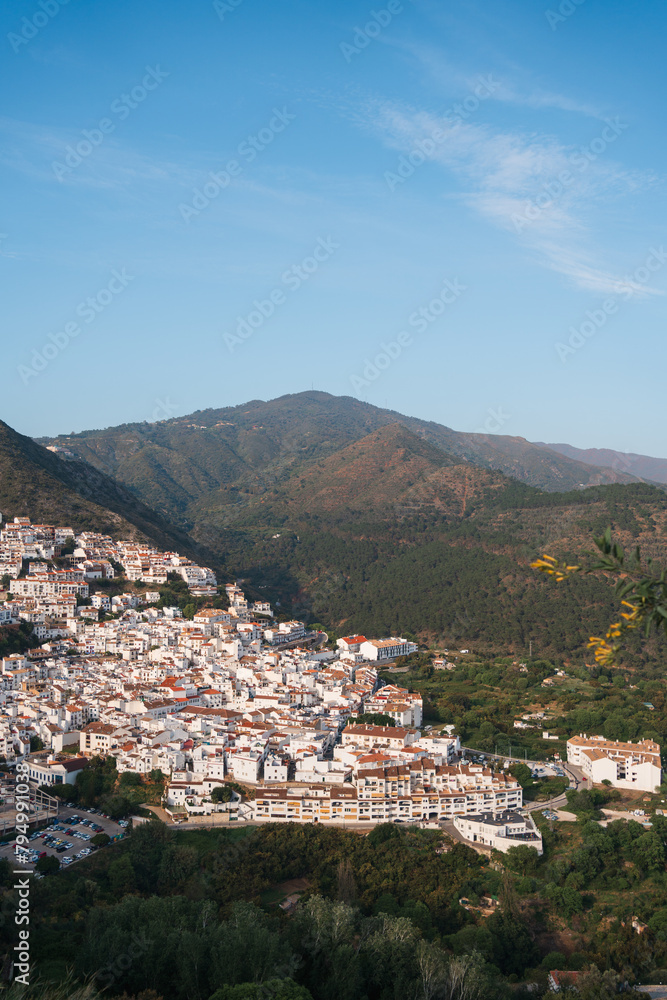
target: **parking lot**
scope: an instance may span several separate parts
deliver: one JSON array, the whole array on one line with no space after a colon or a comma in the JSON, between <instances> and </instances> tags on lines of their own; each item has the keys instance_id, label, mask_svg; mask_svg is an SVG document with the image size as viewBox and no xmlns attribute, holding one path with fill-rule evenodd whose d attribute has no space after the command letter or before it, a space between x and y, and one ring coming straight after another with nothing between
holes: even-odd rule
<instances>
[{"instance_id":1,"label":"parking lot","mask_svg":"<svg viewBox=\"0 0 667 1000\"><path fill-rule=\"evenodd\" d=\"M14 864L32 871L40 856L51 855L58 859L62 868L66 868L88 856L95 850L89 843L97 833L104 833L113 838L123 834L127 826L126 821L116 822L105 817L95 810L68 807L62 810L58 818L50 820L45 828L30 832L28 845L17 850L15 839L0 847L0 857L7 857Z\"/></svg>"}]
</instances>

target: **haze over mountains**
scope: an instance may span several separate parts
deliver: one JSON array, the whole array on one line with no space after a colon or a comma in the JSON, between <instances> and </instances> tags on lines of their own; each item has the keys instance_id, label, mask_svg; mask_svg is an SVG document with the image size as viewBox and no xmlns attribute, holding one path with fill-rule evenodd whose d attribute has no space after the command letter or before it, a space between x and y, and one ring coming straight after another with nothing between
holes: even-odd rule
<instances>
[{"instance_id":1,"label":"haze over mountains","mask_svg":"<svg viewBox=\"0 0 667 1000\"><path fill-rule=\"evenodd\" d=\"M539 447L548 448L576 461L594 466L610 468L620 471L644 480L663 484L667 484L667 459L655 458L638 454L618 452L610 449L579 449L567 444L539 444Z\"/></svg>"}]
</instances>

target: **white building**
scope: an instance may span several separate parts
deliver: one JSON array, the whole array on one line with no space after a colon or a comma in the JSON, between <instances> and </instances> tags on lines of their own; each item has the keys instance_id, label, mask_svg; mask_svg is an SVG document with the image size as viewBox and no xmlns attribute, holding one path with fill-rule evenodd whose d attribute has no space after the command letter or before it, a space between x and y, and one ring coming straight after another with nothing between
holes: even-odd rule
<instances>
[{"instance_id":1,"label":"white building","mask_svg":"<svg viewBox=\"0 0 667 1000\"><path fill-rule=\"evenodd\" d=\"M454 826L464 838L472 843L477 843L505 853L512 847L527 846L535 848L539 856L543 854L542 837L530 815L512 811L497 813L483 813L454 817Z\"/></svg>"},{"instance_id":2,"label":"white building","mask_svg":"<svg viewBox=\"0 0 667 1000\"><path fill-rule=\"evenodd\" d=\"M662 782L660 746L651 740L646 740L635 743L630 742L610 741L601 736L588 737L582 734L567 741L567 756L568 762L580 767L595 784L608 780L615 787L653 792Z\"/></svg>"},{"instance_id":3,"label":"white building","mask_svg":"<svg viewBox=\"0 0 667 1000\"><path fill-rule=\"evenodd\" d=\"M418 647L415 643L409 641L402 638L390 637L390 638L378 640L367 640L361 643L359 647L359 651L367 660L380 662L394 659L401 656L407 656L417 651Z\"/></svg>"},{"instance_id":4,"label":"white building","mask_svg":"<svg viewBox=\"0 0 667 1000\"><path fill-rule=\"evenodd\" d=\"M230 754L229 765L234 780L241 782L248 782L255 783L258 781L260 768L263 759L262 754L256 751L249 750L244 752L235 752Z\"/></svg>"},{"instance_id":5,"label":"white building","mask_svg":"<svg viewBox=\"0 0 667 1000\"><path fill-rule=\"evenodd\" d=\"M37 785L74 784L78 773L87 766L87 759L80 757L76 757L68 760L58 761L52 758L44 761L28 760L29 780Z\"/></svg>"},{"instance_id":6,"label":"white building","mask_svg":"<svg viewBox=\"0 0 667 1000\"><path fill-rule=\"evenodd\" d=\"M303 638L305 634L305 627L303 622L295 621L281 622L276 628L269 628L264 630L264 638L266 642L272 645L278 645L285 644L297 641Z\"/></svg>"}]
</instances>

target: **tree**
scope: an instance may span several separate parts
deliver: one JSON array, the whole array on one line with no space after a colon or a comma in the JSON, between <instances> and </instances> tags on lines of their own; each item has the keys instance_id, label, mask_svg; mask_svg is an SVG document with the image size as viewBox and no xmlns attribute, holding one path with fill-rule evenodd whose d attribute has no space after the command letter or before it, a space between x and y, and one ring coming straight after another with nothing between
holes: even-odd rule
<instances>
[{"instance_id":1,"label":"tree","mask_svg":"<svg viewBox=\"0 0 667 1000\"><path fill-rule=\"evenodd\" d=\"M222 786L216 786L211 793L211 801L215 803L222 802L228 802L232 800L233 796L232 788L228 785L224 785Z\"/></svg>"},{"instance_id":2,"label":"tree","mask_svg":"<svg viewBox=\"0 0 667 1000\"><path fill-rule=\"evenodd\" d=\"M107 845L111 842L111 837L105 833L99 833L92 837L90 844L98 849Z\"/></svg>"},{"instance_id":3,"label":"tree","mask_svg":"<svg viewBox=\"0 0 667 1000\"><path fill-rule=\"evenodd\" d=\"M656 911L649 920L648 925L649 929L659 941L667 941L667 908L663 908Z\"/></svg>"},{"instance_id":4,"label":"tree","mask_svg":"<svg viewBox=\"0 0 667 1000\"><path fill-rule=\"evenodd\" d=\"M348 859L339 863L337 874L337 898L344 903L351 904L356 897L356 886L351 861Z\"/></svg>"},{"instance_id":5,"label":"tree","mask_svg":"<svg viewBox=\"0 0 667 1000\"><path fill-rule=\"evenodd\" d=\"M110 864L107 872L110 885L114 893L120 896L133 890L136 884L135 872L130 857L126 854L121 857L113 860Z\"/></svg>"},{"instance_id":6,"label":"tree","mask_svg":"<svg viewBox=\"0 0 667 1000\"><path fill-rule=\"evenodd\" d=\"M370 844L376 847L384 843L389 840L400 838L401 834L397 826L393 823L383 823L375 826L369 834L367 839Z\"/></svg>"},{"instance_id":7,"label":"tree","mask_svg":"<svg viewBox=\"0 0 667 1000\"><path fill-rule=\"evenodd\" d=\"M473 950L471 954L455 957L450 960L445 975L445 994L448 1000L484 1000L489 994L488 983L483 973L484 961L479 952Z\"/></svg>"},{"instance_id":8,"label":"tree","mask_svg":"<svg viewBox=\"0 0 667 1000\"><path fill-rule=\"evenodd\" d=\"M536 849L527 845L519 845L508 849L504 856L505 866L512 871L525 876L534 874L536 872L540 859Z\"/></svg>"},{"instance_id":9,"label":"tree","mask_svg":"<svg viewBox=\"0 0 667 1000\"><path fill-rule=\"evenodd\" d=\"M60 870L60 862L54 855L46 855L38 860L34 869L42 874L51 874Z\"/></svg>"},{"instance_id":10,"label":"tree","mask_svg":"<svg viewBox=\"0 0 667 1000\"><path fill-rule=\"evenodd\" d=\"M534 784L530 767L523 763L516 763L509 768L510 774L517 779L523 790L529 789Z\"/></svg>"},{"instance_id":11,"label":"tree","mask_svg":"<svg viewBox=\"0 0 667 1000\"><path fill-rule=\"evenodd\" d=\"M652 559L648 559L644 571L640 549L638 546L628 559L622 546L612 540L612 528L608 527L602 536L593 538L600 555L586 565L568 565L547 554L534 561L530 566L540 572L554 577L557 582L562 582L578 574L597 574L616 579L615 594L627 611L620 612L618 620L612 623L604 636L591 636L588 645L594 652L596 662L603 667L615 664L621 649L622 641L628 632L642 626L647 638L653 629L662 630L667 636L667 574L664 569L657 574L653 571Z\"/></svg>"},{"instance_id":12,"label":"tree","mask_svg":"<svg viewBox=\"0 0 667 1000\"><path fill-rule=\"evenodd\" d=\"M385 713L363 713L356 717L350 717L347 722L347 725L367 724L386 727L396 727L397 723L393 717Z\"/></svg>"},{"instance_id":13,"label":"tree","mask_svg":"<svg viewBox=\"0 0 667 1000\"><path fill-rule=\"evenodd\" d=\"M312 1000L312 994L303 986L298 985L293 979L274 979L258 983L254 982L238 984L234 986L226 985L219 989L211 996L209 1000Z\"/></svg>"},{"instance_id":14,"label":"tree","mask_svg":"<svg viewBox=\"0 0 667 1000\"><path fill-rule=\"evenodd\" d=\"M39 736L36 735L31 737L30 742L30 752L33 753L38 752L44 749L44 744L42 740Z\"/></svg>"},{"instance_id":15,"label":"tree","mask_svg":"<svg viewBox=\"0 0 667 1000\"><path fill-rule=\"evenodd\" d=\"M113 795L104 797L99 800L100 806L107 815L112 819L121 819L129 814L133 806L133 801L122 795Z\"/></svg>"},{"instance_id":16,"label":"tree","mask_svg":"<svg viewBox=\"0 0 667 1000\"><path fill-rule=\"evenodd\" d=\"M120 781L120 785L124 787L136 787L142 785L142 780L141 775L133 771L125 771L121 774Z\"/></svg>"}]
</instances>

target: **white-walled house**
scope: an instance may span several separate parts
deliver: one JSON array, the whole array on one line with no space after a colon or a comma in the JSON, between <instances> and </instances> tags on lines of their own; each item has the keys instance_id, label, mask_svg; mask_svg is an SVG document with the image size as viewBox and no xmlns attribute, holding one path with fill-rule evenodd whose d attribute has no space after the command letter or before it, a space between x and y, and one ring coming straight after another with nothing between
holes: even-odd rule
<instances>
[{"instance_id":1,"label":"white-walled house","mask_svg":"<svg viewBox=\"0 0 667 1000\"><path fill-rule=\"evenodd\" d=\"M508 811L499 813L481 813L454 817L454 826L463 837L472 843L477 843L505 853L512 847L523 846L534 847L539 856L543 854L542 837L529 813L525 815L517 812Z\"/></svg>"},{"instance_id":2,"label":"white-walled house","mask_svg":"<svg viewBox=\"0 0 667 1000\"><path fill-rule=\"evenodd\" d=\"M359 647L359 651L365 659L379 662L391 660L401 656L407 656L417 651L418 646L414 643L399 637L390 637L390 638L378 640L367 640L361 643Z\"/></svg>"},{"instance_id":3,"label":"white-walled house","mask_svg":"<svg viewBox=\"0 0 667 1000\"><path fill-rule=\"evenodd\" d=\"M614 787L653 792L662 782L660 746L651 740L646 740L635 743L606 740L603 736L588 737L582 734L567 740L567 756L568 762L580 767L595 784L608 780Z\"/></svg>"}]
</instances>

